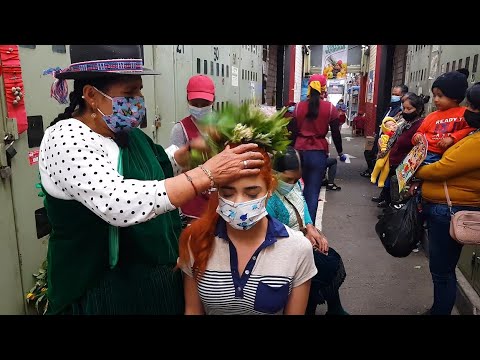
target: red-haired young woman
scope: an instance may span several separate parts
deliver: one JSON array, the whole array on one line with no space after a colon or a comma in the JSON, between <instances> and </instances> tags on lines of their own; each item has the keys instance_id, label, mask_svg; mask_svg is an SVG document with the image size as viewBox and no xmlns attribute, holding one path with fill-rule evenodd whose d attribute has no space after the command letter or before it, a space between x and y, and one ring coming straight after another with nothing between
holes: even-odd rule
<instances>
[{"instance_id":1,"label":"red-haired young woman","mask_svg":"<svg viewBox=\"0 0 480 360\"><path fill-rule=\"evenodd\" d=\"M311 279L317 272L314 262L311 244L300 232L292 230L267 214L266 203L277 183L273 176L270 159L266 152L260 147L256 151L262 152L265 163L258 175L238 179L218 187L218 195L211 195L206 213L183 231L180 240L180 252L179 265L184 272L185 314L284 314L301 315L305 314L310 287Z\"/></svg>"}]
</instances>

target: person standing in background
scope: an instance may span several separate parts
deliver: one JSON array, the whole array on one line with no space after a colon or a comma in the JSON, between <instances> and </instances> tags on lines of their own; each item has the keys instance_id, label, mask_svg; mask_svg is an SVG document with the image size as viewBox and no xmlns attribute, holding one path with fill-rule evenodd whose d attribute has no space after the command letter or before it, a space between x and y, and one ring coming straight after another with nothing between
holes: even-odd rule
<instances>
[{"instance_id":1,"label":"person standing in background","mask_svg":"<svg viewBox=\"0 0 480 360\"><path fill-rule=\"evenodd\" d=\"M202 135L197 122L212 112L212 108L215 98L215 86L211 78L205 75L196 75L191 77L187 85L187 98L190 115L176 123L172 129L170 138L172 144L181 147ZM205 211L209 197L209 192L203 192L190 201L182 205L181 210L183 222L188 224L194 219L199 218L201 214Z\"/></svg>"}]
</instances>

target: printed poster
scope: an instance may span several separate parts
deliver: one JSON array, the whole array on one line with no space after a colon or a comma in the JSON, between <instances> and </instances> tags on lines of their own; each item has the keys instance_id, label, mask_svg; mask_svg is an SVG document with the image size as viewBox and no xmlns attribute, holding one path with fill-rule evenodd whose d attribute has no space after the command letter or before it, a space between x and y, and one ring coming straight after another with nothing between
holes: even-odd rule
<instances>
[{"instance_id":1,"label":"printed poster","mask_svg":"<svg viewBox=\"0 0 480 360\"><path fill-rule=\"evenodd\" d=\"M405 187L408 182L412 177L425 159L427 155L428 143L426 138L423 134L421 142L412 148L403 161L399 165L396 170L396 174L398 179L399 191L401 193Z\"/></svg>"},{"instance_id":2,"label":"printed poster","mask_svg":"<svg viewBox=\"0 0 480 360\"><path fill-rule=\"evenodd\" d=\"M347 67L348 45L323 45L322 62L323 71L323 75L328 79L346 79Z\"/></svg>"},{"instance_id":3,"label":"printed poster","mask_svg":"<svg viewBox=\"0 0 480 360\"><path fill-rule=\"evenodd\" d=\"M375 71L370 69L368 77L367 90L367 102L372 103L373 101L374 85Z\"/></svg>"}]
</instances>

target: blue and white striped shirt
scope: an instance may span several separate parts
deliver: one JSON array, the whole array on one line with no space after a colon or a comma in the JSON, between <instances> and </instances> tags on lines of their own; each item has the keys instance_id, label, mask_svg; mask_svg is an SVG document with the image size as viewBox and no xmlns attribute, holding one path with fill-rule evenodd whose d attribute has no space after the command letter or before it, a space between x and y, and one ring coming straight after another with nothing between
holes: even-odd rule
<instances>
[{"instance_id":1,"label":"blue and white striped shirt","mask_svg":"<svg viewBox=\"0 0 480 360\"><path fill-rule=\"evenodd\" d=\"M301 232L292 230L273 218L267 216L269 222L265 240L254 253L248 262L243 273L239 275L237 253L234 245L228 238L226 224L222 218L218 220L216 231L215 243L204 274L197 282L197 288L205 310L205 314L231 315L282 314L292 289L311 279L317 272L314 262L311 243L305 238ZM182 268L186 275L192 277L193 258L189 267Z\"/></svg>"}]
</instances>

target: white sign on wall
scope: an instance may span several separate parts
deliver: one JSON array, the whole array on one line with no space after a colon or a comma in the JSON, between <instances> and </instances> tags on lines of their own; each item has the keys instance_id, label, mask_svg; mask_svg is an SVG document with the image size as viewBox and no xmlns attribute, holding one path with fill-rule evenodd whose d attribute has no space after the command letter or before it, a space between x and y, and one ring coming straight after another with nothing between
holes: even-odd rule
<instances>
[{"instance_id":1,"label":"white sign on wall","mask_svg":"<svg viewBox=\"0 0 480 360\"><path fill-rule=\"evenodd\" d=\"M330 64L329 58L335 62L339 62L337 61L340 60L344 63L348 63L347 61L348 49L348 45L324 45L323 47L322 58L322 70L326 65Z\"/></svg>"},{"instance_id":2,"label":"white sign on wall","mask_svg":"<svg viewBox=\"0 0 480 360\"><path fill-rule=\"evenodd\" d=\"M238 87L238 68L233 66L232 67L232 86Z\"/></svg>"}]
</instances>

